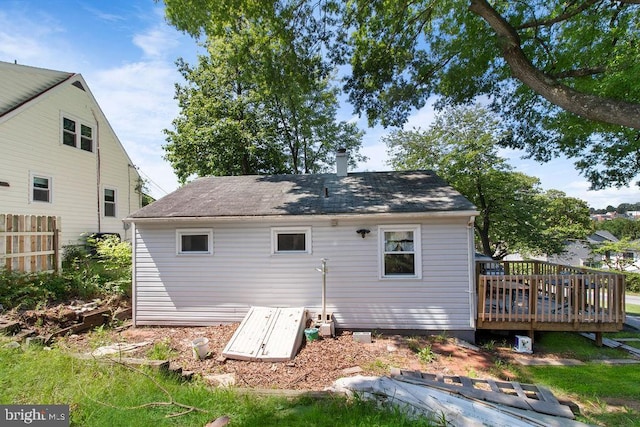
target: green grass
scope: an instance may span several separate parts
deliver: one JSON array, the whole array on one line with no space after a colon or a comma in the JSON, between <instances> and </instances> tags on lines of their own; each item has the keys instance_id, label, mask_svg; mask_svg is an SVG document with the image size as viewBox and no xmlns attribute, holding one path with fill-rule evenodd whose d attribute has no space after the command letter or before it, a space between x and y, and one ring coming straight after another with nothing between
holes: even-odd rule
<instances>
[{"instance_id":1,"label":"green grass","mask_svg":"<svg viewBox=\"0 0 640 427\"><path fill-rule=\"evenodd\" d=\"M574 393L585 397L590 400L603 397L614 398L627 398L640 400L640 368L636 365L609 365L599 362L593 362L579 367L569 366L530 367L529 373L533 375L538 383L551 385L567 394Z\"/></svg>"},{"instance_id":2,"label":"green grass","mask_svg":"<svg viewBox=\"0 0 640 427\"><path fill-rule=\"evenodd\" d=\"M626 313L632 315L640 316L640 305L631 304L627 304L625 305L626 309Z\"/></svg>"},{"instance_id":3,"label":"green grass","mask_svg":"<svg viewBox=\"0 0 640 427\"><path fill-rule=\"evenodd\" d=\"M613 410L613 406L618 406L623 402L640 401L640 370L638 365L607 365L597 362L581 366L521 367L521 374L531 382L549 387L558 396L575 396L590 410L579 418L583 422L602 425L623 427L640 426L640 412L629 408L624 402L619 410Z\"/></svg>"},{"instance_id":4,"label":"green grass","mask_svg":"<svg viewBox=\"0 0 640 427\"><path fill-rule=\"evenodd\" d=\"M610 426L631 426L640 427L640 414L637 403L640 399L640 365L610 365L603 363L603 359L616 359L628 357L627 353L617 349L599 348L592 341L573 333L544 333L535 341L535 348L539 351L551 352L561 357L570 357L585 361L585 365L575 366L522 366L517 368L518 381L548 386L557 396L565 396L572 400L578 400L586 410L579 419L586 423ZM610 337L640 337L640 333L628 332L606 335Z\"/></svg>"},{"instance_id":5,"label":"green grass","mask_svg":"<svg viewBox=\"0 0 640 427\"><path fill-rule=\"evenodd\" d=\"M35 346L25 349L12 350L4 347L4 341L0 340L0 404L70 404L72 426L200 426L220 416L230 416L232 426L390 426L429 425L426 420L411 420L398 410L377 408L374 402L338 397L315 399L305 397L294 399L241 395L229 390L213 390L197 379L191 382L183 382L174 376L153 372L134 371L117 364L106 365L91 361L78 360L55 348L51 352ZM168 402L172 399L179 403L199 408L206 412L195 412L173 417L169 416L186 410L176 405L149 405L150 402Z\"/></svg>"},{"instance_id":6,"label":"green grass","mask_svg":"<svg viewBox=\"0 0 640 427\"><path fill-rule=\"evenodd\" d=\"M564 358L572 358L584 361L590 361L596 359L614 359L629 358L628 353L618 349L613 349L605 347L600 348L595 345L593 341L586 338L578 334L565 332L566 333L545 333L535 340L535 345L536 349L557 355Z\"/></svg>"}]
</instances>

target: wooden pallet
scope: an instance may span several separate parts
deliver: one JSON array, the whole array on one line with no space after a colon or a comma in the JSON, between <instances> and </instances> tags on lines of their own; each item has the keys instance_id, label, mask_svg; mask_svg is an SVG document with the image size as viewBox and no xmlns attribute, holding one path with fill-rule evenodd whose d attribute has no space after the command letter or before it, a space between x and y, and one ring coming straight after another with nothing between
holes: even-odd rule
<instances>
[{"instance_id":1,"label":"wooden pallet","mask_svg":"<svg viewBox=\"0 0 640 427\"><path fill-rule=\"evenodd\" d=\"M549 390L540 386L515 382L497 381L489 379L478 379L461 376L444 376L440 374L432 374L415 371L403 370L396 368L391 368L391 378L413 384L431 387L455 393L468 398L481 400L527 410L532 410L540 413L574 419L575 417L569 406L561 404Z\"/></svg>"},{"instance_id":2,"label":"wooden pallet","mask_svg":"<svg viewBox=\"0 0 640 427\"><path fill-rule=\"evenodd\" d=\"M602 338L602 344L607 347L612 348L618 348L622 349L626 351L633 356L640 358L640 349L624 344L625 339L614 339ZM592 340L596 340L595 334L591 333L581 333L580 335Z\"/></svg>"}]
</instances>

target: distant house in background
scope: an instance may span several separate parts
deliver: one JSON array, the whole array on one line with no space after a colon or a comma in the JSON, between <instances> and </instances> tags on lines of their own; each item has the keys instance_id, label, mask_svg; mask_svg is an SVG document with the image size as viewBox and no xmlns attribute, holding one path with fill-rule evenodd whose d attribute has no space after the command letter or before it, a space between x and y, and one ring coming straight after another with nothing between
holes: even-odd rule
<instances>
[{"instance_id":1,"label":"distant house in background","mask_svg":"<svg viewBox=\"0 0 640 427\"><path fill-rule=\"evenodd\" d=\"M608 212L600 214L591 214L590 217L593 221L600 222L613 220L619 218L633 220L640 220L640 211L627 211L623 213L619 213L615 211L611 211L613 212Z\"/></svg>"},{"instance_id":2,"label":"distant house in background","mask_svg":"<svg viewBox=\"0 0 640 427\"><path fill-rule=\"evenodd\" d=\"M640 218L640 211L628 211L625 213L625 217L629 219L635 220L639 220Z\"/></svg>"},{"instance_id":3,"label":"distant house in background","mask_svg":"<svg viewBox=\"0 0 640 427\"><path fill-rule=\"evenodd\" d=\"M611 212L607 212L602 214L591 214L590 217L592 220L597 222L608 221L615 219L619 217L618 213L615 211Z\"/></svg>"},{"instance_id":4,"label":"distant house in background","mask_svg":"<svg viewBox=\"0 0 640 427\"><path fill-rule=\"evenodd\" d=\"M620 240L608 231L604 230L598 230L583 240L572 240L568 242L564 253L560 254L545 256L547 255L531 256L526 259L549 262L550 263L580 267L609 268L605 262L607 258L615 263L616 259L622 257L632 261L626 271L640 271L640 254L630 251L622 253L596 254L591 251L593 247L606 242L617 242ZM512 254L505 257L505 261L520 261L524 259L521 254Z\"/></svg>"},{"instance_id":5,"label":"distant house in background","mask_svg":"<svg viewBox=\"0 0 640 427\"><path fill-rule=\"evenodd\" d=\"M136 325L208 325L240 321L252 306L283 307L305 307L312 315L321 313L322 275L317 270L326 258L327 311L333 313L337 328L407 331L442 331L473 340L475 328L475 290L473 221L477 211L470 202L434 174L428 171L398 172L346 173L346 159L339 157L338 174L214 177L200 178L134 213L127 219L134 224L134 321Z\"/></svg>"},{"instance_id":6,"label":"distant house in background","mask_svg":"<svg viewBox=\"0 0 640 427\"><path fill-rule=\"evenodd\" d=\"M554 255L548 257L549 262L580 267L594 267L601 268L603 265L602 261L605 255L595 254L592 251L592 247L606 242L616 242L619 240L612 234L605 230L598 230L583 240L573 240L567 243L566 252L562 254Z\"/></svg>"},{"instance_id":7,"label":"distant house in background","mask_svg":"<svg viewBox=\"0 0 640 427\"><path fill-rule=\"evenodd\" d=\"M117 233L124 239L130 238L130 233L121 220L141 207L140 180L139 175L81 75L8 63L0 61L0 195L0 214L57 216L61 218L62 235L60 241L61 245L78 243L84 233Z\"/></svg>"}]
</instances>

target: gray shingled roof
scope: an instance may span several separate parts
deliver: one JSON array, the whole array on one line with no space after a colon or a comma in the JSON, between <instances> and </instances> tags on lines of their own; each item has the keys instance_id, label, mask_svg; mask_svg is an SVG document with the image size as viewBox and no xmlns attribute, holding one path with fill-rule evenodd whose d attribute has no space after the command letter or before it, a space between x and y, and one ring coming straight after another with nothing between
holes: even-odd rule
<instances>
[{"instance_id":1,"label":"gray shingled roof","mask_svg":"<svg viewBox=\"0 0 640 427\"><path fill-rule=\"evenodd\" d=\"M332 174L208 177L200 178L132 214L131 219L150 218L302 215L401 213L475 210L474 206L463 196L430 171L413 171L409 172L376 172L350 173L345 178Z\"/></svg>"},{"instance_id":2,"label":"gray shingled roof","mask_svg":"<svg viewBox=\"0 0 640 427\"><path fill-rule=\"evenodd\" d=\"M2 116L64 81L74 75L73 73L51 70L27 66L0 61L0 116Z\"/></svg>"}]
</instances>

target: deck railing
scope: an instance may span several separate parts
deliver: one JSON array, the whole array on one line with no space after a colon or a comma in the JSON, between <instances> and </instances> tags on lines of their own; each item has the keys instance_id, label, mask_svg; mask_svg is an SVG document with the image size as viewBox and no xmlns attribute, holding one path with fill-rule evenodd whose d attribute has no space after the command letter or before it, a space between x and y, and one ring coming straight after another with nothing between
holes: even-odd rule
<instances>
[{"instance_id":1,"label":"deck railing","mask_svg":"<svg viewBox=\"0 0 640 427\"><path fill-rule=\"evenodd\" d=\"M625 310L624 303L625 282L624 275L620 274L532 261L523 262L477 262L477 299L478 303L477 318L478 329L543 330L610 331L620 330L624 323Z\"/></svg>"}]
</instances>

